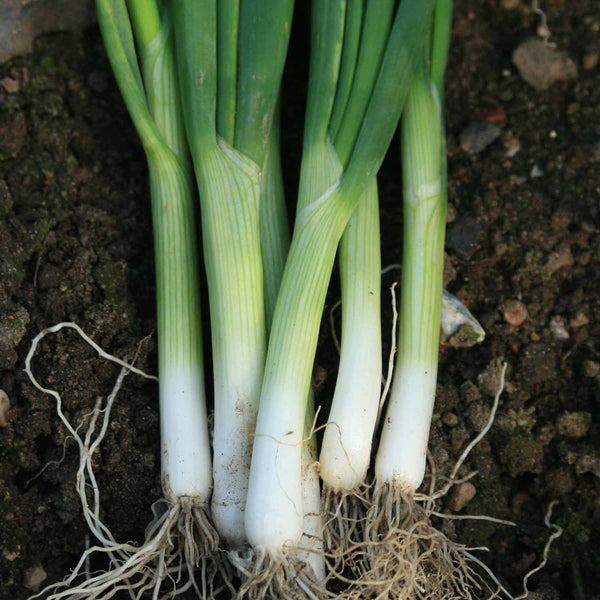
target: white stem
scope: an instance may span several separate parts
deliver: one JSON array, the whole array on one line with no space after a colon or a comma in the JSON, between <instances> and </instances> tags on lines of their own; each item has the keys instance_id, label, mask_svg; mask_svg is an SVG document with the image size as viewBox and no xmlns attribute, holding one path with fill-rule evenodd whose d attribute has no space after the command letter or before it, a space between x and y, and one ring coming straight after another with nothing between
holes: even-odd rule
<instances>
[{"instance_id":1,"label":"white stem","mask_svg":"<svg viewBox=\"0 0 600 600\"><path fill-rule=\"evenodd\" d=\"M184 369L168 371L160 380L160 415L161 423L163 488L167 498L180 497L194 497L204 501L208 500L212 484L210 448L206 423L206 408L203 377L199 369L194 372Z\"/></svg>"},{"instance_id":2,"label":"white stem","mask_svg":"<svg viewBox=\"0 0 600 600\"><path fill-rule=\"evenodd\" d=\"M320 458L320 472L325 484L335 491L350 491L363 484L370 462L372 439L377 416L381 385L382 358L381 353L380 296L380 246L377 184L375 178L364 195L345 232L340 245L340 268L342 283L342 345L339 371L332 406L323 440Z\"/></svg>"},{"instance_id":3,"label":"white stem","mask_svg":"<svg viewBox=\"0 0 600 600\"><path fill-rule=\"evenodd\" d=\"M424 477L430 425L434 405L437 370L437 363L427 365L421 364L406 364L396 368L388 409L384 421L376 463L376 478L379 483L395 482L413 491L418 488Z\"/></svg>"}]
</instances>

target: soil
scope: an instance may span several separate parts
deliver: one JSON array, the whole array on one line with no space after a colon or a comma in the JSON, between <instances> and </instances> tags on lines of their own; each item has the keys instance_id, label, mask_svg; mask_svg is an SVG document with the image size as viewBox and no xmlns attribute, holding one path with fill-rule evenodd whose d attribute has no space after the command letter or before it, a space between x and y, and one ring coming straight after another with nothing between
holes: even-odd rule
<instances>
[{"instance_id":1,"label":"soil","mask_svg":"<svg viewBox=\"0 0 600 600\"><path fill-rule=\"evenodd\" d=\"M555 0L545 3L552 42L578 66L576 76L539 91L524 81L510 58L517 45L534 36L540 19L522 2L457 0L447 83L447 113L450 205L445 285L478 317L488 334L483 344L470 348L442 345L437 405L432 428L431 450L439 479L448 474L461 451L485 424L497 384L498 364L507 362L507 381L493 428L471 455L461 475L478 470L471 484L442 500L439 510L513 520L515 528L482 521L440 521L439 526L460 543L490 548L479 555L513 594L521 593L523 575L539 562L551 531L543 521L550 500L558 500L551 519L563 528L563 536L552 545L545 569L531 578L532 599L600 599L600 561L594 540L600 533L600 279L597 275L600 258L600 73L598 64L600 17L596 0ZM0 386L10 398L10 411L0 429L0 600L26 599L41 573L49 584L67 574L90 541L74 489L78 451L57 418L53 399L34 390L22 369L34 335L59 321L75 321L108 352L132 359L142 339L155 330L153 254L145 159L113 80L98 31L92 28L80 41L69 34L51 34L38 39L32 54L0 65ZM105 521L119 540L140 540L151 517L150 504L160 497L157 386L135 376L128 376L115 406L109 430L96 463ZM32 364L40 381L61 391L67 418L79 425L98 397L109 394L119 369L102 360L72 332L64 331L43 341ZM288 196L293 199L302 129L302 80L306 71L306 16L299 9L285 88L283 124ZM401 261L401 218L399 164L395 142L381 174L383 265ZM335 384L336 354L329 327L324 320L315 374L318 402L326 404ZM148 372L157 372L153 338L143 343L136 365ZM389 297L384 293L386 341L391 327ZM334 275L327 306L335 303L340 291ZM385 290L398 271L384 275ZM480 129L482 139L467 140Z\"/></svg>"}]
</instances>

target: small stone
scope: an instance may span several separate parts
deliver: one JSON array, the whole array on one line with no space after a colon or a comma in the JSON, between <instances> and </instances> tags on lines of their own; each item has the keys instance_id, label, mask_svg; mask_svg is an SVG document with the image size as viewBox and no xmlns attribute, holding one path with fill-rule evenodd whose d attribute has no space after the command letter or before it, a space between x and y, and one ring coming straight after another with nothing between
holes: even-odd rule
<instances>
[{"instance_id":1,"label":"small stone","mask_svg":"<svg viewBox=\"0 0 600 600\"><path fill-rule=\"evenodd\" d=\"M468 260L477 250L479 241L483 232L483 227L472 217L468 215L464 215L455 222L448 230L446 241L447 246L453 250L461 257Z\"/></svg>"},{"instance_id":2,"label":"small stone","mask_svg":"<svg viewBox=\"0 0 600 600\"><path fill-rule=\"evenodd\" d=\"M575 440L580 439L586 436L591 425L592 417L591 413L581 411L577 412L570 412L566 411L557 419L557 430L559 434L570 439Z\"/></svg>"},{"instance_id":3,"label":"small stone","mask_svg":"<svg viewBox=\"0 0 600 600\"><path fill-rule=\"evenodd\" d=\"M459 420L456 414L455 414L451 412L446 412L442 417L442 421L446 426L450 427L454 427L458 424Z\"/></svg>"},{"instance_id":4,"label":"small stone","mask_svg":"<svg viewBox=\"0 0 600 600\"><path fill-rule=\"evenodd\" d=\"M505 155L510 158L514 156L519 152L521 148L519 140L517 139L511 131L508 131L504 137L504 145L506 150Z\"/></svg>"},{"instance_id":5,"label":"small stone","mask_svg":"<svg viewBox=\"0 0 600 600\"><path fill-rule=\"evenodd\" d=\"M564 53L536 38L532 38L520 44L513 53L513 62L524 80L538 90L545 90L555 83L577 78L577 68L574 62Z\"/></svg>"},{"instance_id":6,"label":"small stone","mask_svg":"<svg viewBox=\"0 0 600 600\"><path fill-rule=\"evenodd\" d=\"M502 8L509 10L512 10L518 8L521 4L521 0L502 0L501 4Z\"/></svg>"},{"instance_id":7,"label":"small stone","mask_svg":"<svg viewBox=\"0 0 600 600\"><path fill-rule=\"evenodd\" d=\"M488 121L473 121L461 132L460 137L461 146L468 152L472 154L478 154L495 141L501 134L501 129L496 125Z\"/></svg>"},{"instance_id":8,"label":"small stone","mask_svg":"<svg viewBox=\"0 0 600 600\"><path fill-rule=\"evenodd\" d=\"M476 487L470 482L464 482L453 487L449 499L449 507L454 512L459 512L469 501L473 499L476 494Z\"/></svg>"},{"instance_id":9,"label":"small stone","mask_svg":"<svg viewBox=\"0 0 600 600\"><path fill-rule=\"evenodd\" d=\"M574 264L574 259L568 244L562 244L557 250L550 253L545 268L547 275L551 275L563 267L572 267Z\"/></svg>"},{"instance_id":10,"label":"small stone","mask_svg":"<svg viewBox=\"0 0 600 600\"><path fill-rule=\"evenodd\" d=\"M591 360L587 360L583 362L584 372L587 377L594 378L598 377L600 374L600 364Z\"/></svg>"},{"instance_id":11,"label":"small stone","mask_svg":"<svg viewBox=\"0 0 600 600\"><path fill-rule=\"evenodd\" d=\"M17 156L20 151L24 146L26 137L26 122L24 113L20 112L13 117L0 123L0 160Z\"/></svg>"},{"instance_id":12,"label":"small stone","mask_svg":"<svg viewBox=\"0 0 600 600\"><path fill-rule=\"evenodd\" d=\"M20 555L19 549L15 551L3 551L2 553L2 557L6 560L10 562L14 562Z\"/></svg>"},{"instance_id":13,"label":"small stone","mask_svg":"<svg viewBox=\"0 0 600 600\"><path fill-rule=\"evenodd\" d=\"M528 317L528 312L526 306L521 302L517 300L506 300L502 306L502 311L504 319L510 325L517 327L521 325Z\"/></svg>"},{"instance_id":14,"label":"small stone","mask_svg":"<svg viewBox=\"0 0 600 600\"><path fill-rule=\"evenodd\" d=\"M10 419L10 402L8 396L4 390L0 389L0 427L6 427Z\"/></svg>"},{"instance_id":15,"label":"small stone","mask_svg":"<svg viewBox=\"0 0 600 600\"><path fill-rule=\"evenodd\" d=\"M48 577L45 571L40 564L25 571L24 582L24 586L28 589L32 591L37 592L44 581Z\"/></svg>"},{"instance_id":16,"label":"small stone","mask_svg":"<svg viewBox=\"0 0 600 600\"><path fill-rule=\"evenodd\" d=\"M584 70L592 70L597 66L600 61L600 52L590 52L583 56L583 66Z\"/></svg>"},{"instance_id":17,"label":"small stone","mask_svg":"<svg viewBox=\"0 0 600 600\"><path fill-rule=\"evenodd\" d=\"M531 170L530 174L530 178L534 179L542 177L544 173L543 172L541 168L538 165L534 165Z\"/></svg>"},{"instance_id":18,"label":"small stone","mask_svg":"<svg viewBox=\"0 0 600 600\"><path fill-rule=\"evenodd\" d=\"M572 329L577 329L584 326L589 324L589 320L583 311L578 311L574 317L570 319L569 324Z\"/></svg>"},{"instance_id":19,"label":"small stone","mask_svg":"<svg viewBox=\"0 0 600 600\"><path fill-rule=\"evenodd\" d=\"M19 81L8 77L4 77L0 82L0 83L7 93L16 93L19 91L20 87Z\"/></svg>"},{"instance_id":20,"label":"small stone","mask_svg":"<svg viewBox=\"0 0 600 600\"><path fill-rule=\"evenodd\" d=\"M565 341L569 339L570 335L566 327L564 319L560 315L556 315L551 318L550 322L549 327L555 339L559 341Z\"/></svg>"}]
</instances>

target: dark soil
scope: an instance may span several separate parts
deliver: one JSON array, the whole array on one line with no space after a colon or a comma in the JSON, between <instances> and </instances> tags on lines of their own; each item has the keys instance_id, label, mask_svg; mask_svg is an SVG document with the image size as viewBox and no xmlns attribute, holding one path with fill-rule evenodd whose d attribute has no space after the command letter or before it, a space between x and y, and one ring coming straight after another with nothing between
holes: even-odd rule
<instances>
[{"instance_id":1,"label":"dark soil","mask_svg":"<svg viewBox=\"0 0 600 600\"><path fill-rule=\"evenodd\" d=\"M600 279L597 275L600 258L600 80L598 64L600 13L596 0L554 0L545 4L553 42L578 65L577 77L538 92L521 78L510 57L519 43L535 35L538 17L524 7L508 10L498 1L457 0L447 93L450 212L445 285L479 318L487 332L485 343L471 349L443 345L431 446L439 477L447 475L460 452L487 420L496 384L497 363L508 362L507 381L494 427L473 453L461 475L476 469L475 496L463 508L459 492L443 500L442 509L514 520L515 528L479 521L445 521L439 524L453 539L491 551L478 554L514 594L520 593L522 576L539 561L550 531L542 522L550 500L558 499L553 518L565 531L550 550L547 567L530 581L539 599L600 599L600 563L595 539L600 533ZM11 399L7 425L0 427L0 600L21 600L31 593L24 585L43 567L48 583L62 578L74 566L89 539L74 489L77 449L56 416L53 399L35 391L22 370L32 338L42 329L61 321L75 321L106 350L120 357L132 358L141 340L155 329L153 255L145 160L109 69L98 31L90 30L81 41L62 33L39 38L32 55L0 65L0 238L0 386ZM151 517L150 504L160 497L157 386L132 375L126 379L97 463L105 520L118 540L140 540ZM33 365L39 380L61 391L67 416L78 425L99 396L109 394L119 369L101 360L73 332L63 332L42 342ZM298 82L306 66L306 40L295 40L284 105L284 157L288 157L288 194L292 199L303 108ZM400 181L396 143L381 175L384 264L400 262L401 233ZM323 327L316 371L318 401L326 403L335 383L335 350L328 327ZM154 341L143 343L137 366L156 373ZM474 127L493 140L483 150L464 141ZM389 300L385 294L386 332L390 329ZM331 306L340 293L335 282L328 301ZM392 272L383 279L386 287L394 281Z\"/></svg>"}]
</instances>

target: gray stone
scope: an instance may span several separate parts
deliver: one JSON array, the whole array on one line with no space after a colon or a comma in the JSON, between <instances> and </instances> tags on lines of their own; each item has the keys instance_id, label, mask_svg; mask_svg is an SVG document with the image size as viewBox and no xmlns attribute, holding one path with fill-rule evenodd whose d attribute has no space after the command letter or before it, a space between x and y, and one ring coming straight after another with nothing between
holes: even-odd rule
<instances>
[{"instance_id":1,"label":"gray stone","mask_svg":"<svg viewBox=\"0 0 600 600\"><path fill-rule=\"evenodd\" d=\"M488 121L473 121L461 132L460 137L461 146L468 152L472 154L478 154L491 144L500 136L501 132L500 128L496 125Z\"/></svg>"}]
</instances>

